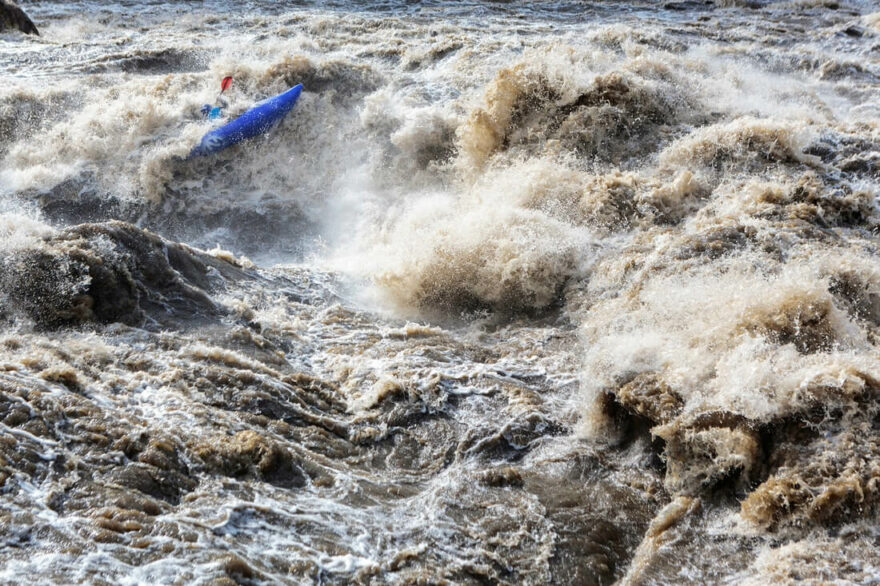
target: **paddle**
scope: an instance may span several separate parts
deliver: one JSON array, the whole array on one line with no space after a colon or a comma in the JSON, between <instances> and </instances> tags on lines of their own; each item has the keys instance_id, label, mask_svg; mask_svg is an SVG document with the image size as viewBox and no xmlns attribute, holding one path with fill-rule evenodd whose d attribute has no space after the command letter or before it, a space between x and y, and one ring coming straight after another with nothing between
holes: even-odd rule
<instances>
[{"instance_id":1,"label":"paddle","mask_svg":"<svg viewBox=\"0 0 880 586\"><path fill-rule=\"evenodd\" d=\"M221 84L221 94L231 86L233 80L233 76L227 76L222 79Z\"/></svg>"}]
</instances>

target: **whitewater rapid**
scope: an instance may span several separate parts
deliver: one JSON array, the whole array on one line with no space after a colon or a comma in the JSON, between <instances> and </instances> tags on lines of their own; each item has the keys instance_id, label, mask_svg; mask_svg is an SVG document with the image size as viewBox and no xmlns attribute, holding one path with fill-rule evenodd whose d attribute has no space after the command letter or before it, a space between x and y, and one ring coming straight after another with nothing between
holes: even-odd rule
<instances>
[{"instance_id":1,"label":"whitewater rapid","mask_svg":"<svg viewBox=\"0 0 880 586\"><path fill-rule=\"evenodd\" d=\"M0 582L164 584L358 583L645 584L880 583L880 418L880 237L880 13L872 2L802 1L461 3L425 2L206 2L23 2L42 35L0 34ZM210 126L198 113L228 74L231 115L301 82L305 89L294 110L271 132L206 158L185 159Z\"/></svg>"}]
</instances>

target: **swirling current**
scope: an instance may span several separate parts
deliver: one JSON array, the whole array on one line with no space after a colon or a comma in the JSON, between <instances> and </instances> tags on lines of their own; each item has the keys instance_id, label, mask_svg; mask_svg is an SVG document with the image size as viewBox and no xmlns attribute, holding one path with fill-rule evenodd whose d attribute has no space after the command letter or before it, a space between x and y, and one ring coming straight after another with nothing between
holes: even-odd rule
<instances>
[{"instance_id":1,"label":"swirling current","mask_svg":"<svg viewBox=\"0 0 880 586\"><path fill-rule=\"evenodd\" d=\"M0 580L10 584L879 584L880 568L880 7L860 0L676 0L661 2L224 1L186 2L22 1L40 36L0 31ZM207 157L186 157L211 125L198 110L216 99L223 76L235 78L226 98L230 117L300 82L305 89L294 110L266 134Z\"/></svg>"}]
</instances>

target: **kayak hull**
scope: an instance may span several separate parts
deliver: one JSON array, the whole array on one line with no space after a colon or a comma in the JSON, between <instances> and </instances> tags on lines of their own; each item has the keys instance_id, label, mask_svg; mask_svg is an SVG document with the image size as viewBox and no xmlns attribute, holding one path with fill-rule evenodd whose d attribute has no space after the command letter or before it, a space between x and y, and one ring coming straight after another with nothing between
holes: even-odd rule
<instances>
[{"instance_id":1,"label":"kayak hull","mask_svg":"<svg viewBox=\"0 0 880 586\"><path fill-rule=\"evenodd\" d=\"M286 116L296 103L303 89L302 84L297 85L282 93L257 103L234 120L210 131L203 136L199 144L191 151L190 157L214 154L237 143L264 133Z\"/></svg>"}]
</instances>

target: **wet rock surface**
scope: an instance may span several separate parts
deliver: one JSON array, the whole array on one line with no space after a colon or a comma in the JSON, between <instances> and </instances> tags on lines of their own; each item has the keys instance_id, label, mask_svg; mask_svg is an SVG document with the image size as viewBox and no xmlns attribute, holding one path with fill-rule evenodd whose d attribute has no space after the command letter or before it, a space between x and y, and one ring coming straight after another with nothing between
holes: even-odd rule
<instances>
[{"instance_id":1,"label":"wet rock surface","mask_svg":"<svg viewBox=\"0 0 880 586\"><path fill-rule=\"evenodd\" d=\"M30 34L39 35L37 28L25 12L15 3L10 0L2 0L0 3L0 31L7 29L16 29L26 34Z\"/></svg>"}]
</instances>

